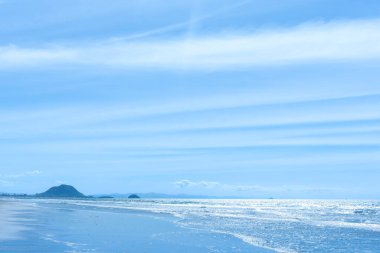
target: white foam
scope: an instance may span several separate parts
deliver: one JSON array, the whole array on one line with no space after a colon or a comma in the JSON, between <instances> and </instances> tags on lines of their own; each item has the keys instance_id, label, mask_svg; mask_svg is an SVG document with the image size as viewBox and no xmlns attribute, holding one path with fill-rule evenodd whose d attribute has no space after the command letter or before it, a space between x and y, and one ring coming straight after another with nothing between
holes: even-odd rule
<instances>
[{"instance_id":1,"label":"white foam","mask_svg":"<svg viewBox=\"0 0 380 253\"><path fill-rule=\"evenodd\" d=\"M87 244L82 244L73 242L63 241L55 239L54 239L52 235L46 235L42 237L42 239L53 242L58 244L62 244L68 247L72 248L76 248L80 246L84 246Z\"/></svg>"},{"instance_id":2,"label":"white foam","mask_svg":"<svg viewBox=\"0 0 380 253\"><path fill-rule=\"evenodd\" d=\"M324 226L328 226L346 228L350 228L368 230L373 231L380 232L380 224L368 223L360 223L341 221L321 221L320 224Z\"/></svg>"},{"instance_id":3,"label":"white foam","mask_svg":"<svg viewBox=\"0 0 380 253\"><path fill-rule=\"evenodd\" d=\"M266 242L265 244L265 241L259 238L254 238L256 237L241 234L235 233L226 232L226 231L213 230L213 232L218 233L227 234L235 237L241 240L246 243L256 247L260 247L261 248L271 250L280 253L297 253L297 252L290 249L288 249L277 247L268 246Z\"/></svg>"}]
</instances>

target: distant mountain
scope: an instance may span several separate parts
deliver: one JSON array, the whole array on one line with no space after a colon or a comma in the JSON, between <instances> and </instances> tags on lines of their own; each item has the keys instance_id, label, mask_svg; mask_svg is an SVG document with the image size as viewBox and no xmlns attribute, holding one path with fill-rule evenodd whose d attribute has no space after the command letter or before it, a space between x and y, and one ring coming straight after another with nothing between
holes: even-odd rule
<instances>
[{"instance_id":1,"label":"distant mountain","mask_svg":"<svg viewBox=\"0 0 380 253\"><path fill-rule=\"evenodd\" d=\"M38 197L50 197L69 198L85 198L86 196L78 191L73 186L67 185L61 184L63 185L52 187L46 191L42 193L38 194L35 195Z\"/></svg>"}]
</instances>

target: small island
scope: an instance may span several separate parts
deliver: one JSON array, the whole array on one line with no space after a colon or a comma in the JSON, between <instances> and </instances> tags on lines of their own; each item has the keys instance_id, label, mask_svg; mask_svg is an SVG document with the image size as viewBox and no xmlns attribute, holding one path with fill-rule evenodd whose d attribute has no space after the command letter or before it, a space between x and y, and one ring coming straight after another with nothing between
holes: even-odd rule
<instances>
[{"instance_id":1,"label":"small island","mask_svg":"<svg viewBox=\"0 0 380 253\"><path fill-rule=\"evenodd\" d=\"M73 187L74 186L67 185L61 184L63 185L52 187L46 191L42 193L36 194L37 197L41 197L58 198L87 198L87 196L83 194Z\"/></svg>"},{"instance_id":2,"label":"small island","mask_svg":"<svg viewBox=\"0 0 380 253\"><path fill-rule=\"evenodd\" d=\"M127 197L130 199L139 199L140 197L136 194L132 194Z\"/></svg>"}]
</instances>

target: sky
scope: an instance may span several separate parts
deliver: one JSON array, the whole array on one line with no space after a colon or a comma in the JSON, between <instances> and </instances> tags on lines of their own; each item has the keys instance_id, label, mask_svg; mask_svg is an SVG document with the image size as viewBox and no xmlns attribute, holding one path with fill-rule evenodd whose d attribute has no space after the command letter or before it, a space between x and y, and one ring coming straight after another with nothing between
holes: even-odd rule
<instances>
[{"instance_id":1,"label":"sky","mask_svg":"<svg viewBox=\"0 0 380 253\"><path fill-rule=\"evenodd\" d=\"M357 198L380 199L380 155L380 0L326 0L130 0L71 0L61 1L39 0L0 0L0 192L36 193L62 183L73 185L85 194L145 192L262 198Z\"/></svg>"}]
</instances>

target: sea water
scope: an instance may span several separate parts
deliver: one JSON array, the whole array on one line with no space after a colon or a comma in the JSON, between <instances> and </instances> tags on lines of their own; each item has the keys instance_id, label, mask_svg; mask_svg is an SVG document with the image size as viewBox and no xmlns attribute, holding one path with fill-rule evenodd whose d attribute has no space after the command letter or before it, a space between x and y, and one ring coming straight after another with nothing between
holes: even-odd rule
<instances>
[{"instance_id":1,"label":"sea water","mask_svg":"<svg viewBox=\"0 0 380 253\"><path fill-rule=\"evenodd\" d=\"M121 220L125 218L121 215L130 214L154 217L183 230L176 230L170 227L166 227L153 222L149 226L149 220L144 223L147 227L158 226L149 238L160 237L158 231L172 229L170 238L166 236L166 240L173 240L170 244L160 245L160 252L177 252L161 248L174 246L177 239L185 241L187 235L191 242L190 234L182 231L192 231L192 235L204 234L203 238L214 234L216 238L223 237L223 243L232 245L221 245L219 250L217 244L207 250L201 251L201 245L198 252L236 252L250 252L249 246L253 248L251 252L380 252L380 201L346 200L226 200L194 200L172 199L132 200L119 199L101 200L54 200L36 199L34 200L24 200L46 210L52 207L72 212L82 212L83 217L88 217L95 211L102 211L107 213L107 219L111 228L102 228L109 229L107 233L120 233L112 229L113 218ZM83 231L90 226L91 219L89 218L87 224L84 219L78 219L78 224L82 223ZM102 252L95 244L91 252ZM58 219L51 224L59 224L66 221L55 218ZM82 243L78 232L78 239L75 243L79 245ZM46 240L60 240L47 235ZM51 213L49 217L60 216L59 213ZM193 236L193 241L201 244L199 240ZM139 252L138 246L135 245L135 252ZM92 244L87 240L85 245Z\"/></svg>"}]
</instances>

